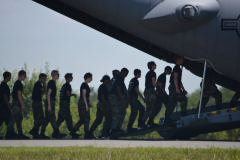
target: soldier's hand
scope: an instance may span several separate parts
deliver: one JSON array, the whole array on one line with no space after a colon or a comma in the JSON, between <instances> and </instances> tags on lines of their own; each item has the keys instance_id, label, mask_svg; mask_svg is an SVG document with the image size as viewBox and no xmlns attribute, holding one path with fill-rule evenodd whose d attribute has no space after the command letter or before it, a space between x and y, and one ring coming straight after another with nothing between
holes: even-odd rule
<instances>
[{"instance_id":1,"label":"soldier's hand","mask_svg":"<svg viewBox=\"0 0 240 160\"><path fill-rule=\"evenodd\" d=\"M72 97L73 95L76 99L77 95L76 94L72 94Z\"/></svg>"},{"instance_id":2,"label":"soldier's hand","mask_svg":"<svg viewBox=\"0 0 240 160\"><path fill-rule=\"evenodd\" d=\"M51 107L48 106L48 112L51 112Z\"/></svg>"},{"instance_id":3,"label":"soldier's hand","mask_svg":"<svg viewBox=\"0 0 240 160\"><path fill-rule=\"evenodd\" d=\"M185 96L186 95L189 93L185 90L183 91Z\"/></svg>"},{"instance_id":4,"label":"soldier's hand","mask_svg":"<svg viewBox=\"0 0 240 160\"><path fill-rule=\"evenodd\" d=\"M25 110L27 108L23 105L21 106L22 110Z\"/></svg>"},{"instance_id":5,"label":"soldier's hand","mask_svg":"<svg viewBox=\"0 0 240 160\"><path fill-rule=\"evenodd\" d=\"M90 107L86 106L86 110L88 113L89 109L89 108Z\"/></svg>"},{"instance_id":6,"label":"soldier's hand","mask_svg":"<svg viewBox=\"0 0 240 160\"><path fill-rule=\"evenodd\" d=\"M177 87L176 89L176 93L179 94L181 93L179 89Z\"/></svg>"}]
</instances>

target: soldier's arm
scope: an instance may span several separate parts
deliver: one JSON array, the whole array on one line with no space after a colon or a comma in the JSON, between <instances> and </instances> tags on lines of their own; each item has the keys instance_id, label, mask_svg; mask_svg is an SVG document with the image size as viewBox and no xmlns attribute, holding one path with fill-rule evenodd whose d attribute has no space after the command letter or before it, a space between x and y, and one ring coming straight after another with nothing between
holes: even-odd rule
<instances>
[{"instance_id":1,"label":"soldier's arm","mask_svg":"<svg viewBox=\"0 0 240 160\"><path fill-rule=\"evenodd\" d=\"M71 96L71 92L68 90L67 89L66 94L69 98Z\"/></svg>"},{"instance_id":2,"label":"soldier's arm","mask_svg":"<svg viewBox=\"0 0 240 160\"><path fill-rule=\"evenodd\" d=\"M67 89L66 94L68 97L74 96L76 99L76 94L71 94L70 90L68 90Z\"/></svg>"},{"instance_id":3,"label":"soldier's arm","mask_svg":"<svg viewBox=\"0 0 240 160\"><path fill-rule=\"evenodd\" d=\"M167 94L164 88L163 87L162 83L159 81L158 84L159 87L166 96Z\"/></svg>"},{"instance_id":4,"label":"soldier's arm","mask_svg":"<svg viewBox=\"0 0 240 160\"><path fill-rule=\"evenodd\" d=\"M145 99L141 93L140 94L139 87L137 85L135 89L137 94L141 97L144 102L145 102Z\"/></svg>"},{"instance_id":5,"label":"soldier's arm","mask_svg":"<svg viewBox=\"0 0 240 160\"><path fill-rule=\"evenodd\" d=\"M129 92L127 92L127 102L129 102L130 98Z\"/></svg>"},{"instance_id":6,"label":"soldier's arm","mask_svg":"<svg viewBox=\"0 0 240 160\"><path fill-rule=\"evenodd\" d=\"M154 86L158 86L158 84L156 82L156 78L154 77L152 77L152 85Z\"/></svg>"},{"instance_id":7,"label":"soldier's arm","mask_svg":"<svg viewBox=\"0 0 240 160\"><path fill-rule=\"evenodd\" d=\"M176 72L174 72L174 82L176 89L176 91L179 95L180 93L180 92L178 84L178 73Z\"/></svg>"},{"instance_id":8,"label":"soldier's arm","mask_svg":"<svg viewBox=\"0 0 240 160\"><path fill-rule=\"evenodd\" d=\"M85 89L83 89L83 99L86 106L86 111L89 111L89 107L87 101L87 97L86 96L87 90Z\"/></svg>"},{"instance_id":9,"label":"soldier's arm","mask_svg":"<svg viewBox=\"0 0 240 160\"><path fill-rule=\"evenodd\" d=\"M41 91L42 95L44 95L46 91L46 85L47 84L43 83L43 88L42 86Z\"/></svg>"},{"instance_id":10,"label":"soldier's arm","mask_svg":"<svg viewBox=\"0 0 240 160\"><path fill-rule=\"evenodd\" d=\"M49 87L47 94L47 98L48 106L48 111L51 112L51 98L50 100L51 96L50 96L52 91Z\"/></svg>"},{"instance_id":11,"label":"soldier's arm","mask_svg":"<svg viewBox=\"0 0 240 160\"><path fill-rule=\"evenodd\" d=\"M128 107L128 101L125 100L123 95L121 93L121 89L118 85L116 88L117 92L117 94L123 102L124 103L126 108Z\"/></svg>"},{"instance_id":12,"label":"soldier's arm","mask_svg":"<svg viewBox=\"0 0 240 160\"><path fill-rule=\"evenodd\" d=\"M4 94L3 97L4 95L4 100L6 105L7 105L10 111L11 108L10 103L9 103L7 95Z\"/></svg>"},{"instance_id":13,"label":"soldier's arm","mask_svg":"<svg viewBox=\"0 0 240 160\"><path fill-rule=\"evenodd\" d=\"M18 99L21 105L21 107L24 111L26 107L25 106L23 102L22 95L22 91L19 90L17 93L18 93Z\"/></svg>"},{"instance_id":14,"label":"soldier's arm","mask_svg":"<svg viewBox=\"0 0 240 160\"><path fill-rule=\"evenodd\" d=\"M125 101L125 100L122 94L121 93L121 89L118 85L116 88L118 97L122 100Z\"/></svg>"},{"instance_id":15,"label":"soldier's arm","mask_svg":"<svg viewBox=\"0 0 240 160\"><path fill-rule=\"evenodd\" d=\"M105 95L101 95L100 99L101 97L101 100L105 106L109 109L109 106L104 96Z\"/></svg>"},{"instance_id":16,"label":"soldier's arm","mask_svg":"<svg viewBox=\"0 0 240 160\"><path fill-rule=\"evenodd\" d=\"M187 94L187 92L184 87L181 81L181 87L184 92L184 94Z\"/></svg>"}]
</instances>

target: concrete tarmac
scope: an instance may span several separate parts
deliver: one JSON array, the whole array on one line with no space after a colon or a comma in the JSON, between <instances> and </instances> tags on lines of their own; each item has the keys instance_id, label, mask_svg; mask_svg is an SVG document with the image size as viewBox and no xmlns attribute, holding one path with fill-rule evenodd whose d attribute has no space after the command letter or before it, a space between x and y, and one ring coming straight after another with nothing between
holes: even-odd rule
<instances>
[{"instance_id":1,"label":"concrete tarmac","mask_svg":"<svg viewBox=\"0 0 240 160\"><path fill-rule=\"evenodd\" d=\"M139 140L0 140L0 147L67 147L71 146L84 147L88 146L95 147L113 148L144 147L151 147L172 148L191 148L195 149L200 148L212 148L233 149L240 149L240 142L222 141L153 141L147 140L149 141Z\"/></svg>"}]
</instances>

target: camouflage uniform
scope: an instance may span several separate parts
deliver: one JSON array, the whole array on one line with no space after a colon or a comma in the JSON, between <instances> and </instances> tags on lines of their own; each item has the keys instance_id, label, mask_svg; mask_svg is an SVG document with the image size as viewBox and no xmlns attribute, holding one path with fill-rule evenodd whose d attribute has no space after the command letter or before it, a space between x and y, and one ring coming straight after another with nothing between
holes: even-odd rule
<instances>
[{"instance_id":1,"label":"camouflage uniform","mask_svg":"<svg viewBox=\"0 0 240 160\"><path fill-rule=\"evenodd\" d=\"M98 101L97 108L96 118L95 120L91 127L90 132L92 133L98 126L99 125L100 125L103 119L104 116L105 118L105 124L103 128L103 136L109 136L109 134L111 126L112 118L111 114L111 110L110 110L107 108L106 107L103 103L99 102Z\"/></svg>"},{"instance_id":2,"label":"camouflage uniform","mask_svg":"<svg viewBox=\"0 0 240 160\"><path fill-rule=\"evenodd\" d=\"M126 109L127 109L123 103L122 101L120 102L121 106L120 118L119 122L120 120L120 122L118 126L119 130L121 128L125 118L126 114Z\"/></svg>"},{"instance_id":3,"label":"camouflage uniform","mask_svg":"<svg viewBox=\"0 0 240 160\"><path fill-rule=\"evenodd\" d=\"M71 132L73 129L73 123L71 114L70 109L70 103L65 101L61 101L60 104L60 109L58 113L57 128L59 128L59 127L64 120L65 120L69 131Z\"/></svg>"},{"instance_id":4,"label":"camouflage uniform","mask_svg":"<svg viewBox=\"0 0 240 160\"><path fill-rule=\"evenodd\" d=\"M54 100L50 100L51 106L51 112L48 111L48 103L46 99L45 102L45 118L44 118L41 130L41 134L44 134L47 126L49 123L50 122L54 131L58 131L56 120L55 109L55 102Z\"/></svg>"},{"instance_id":5,"label":"camouflage uniform","mask_svg":"<svg viewBox=\"0 0 240 160\"><path fill-rule=\"evenodd\" d=\"M215 103L216 101L217 108L221 108L222 100L222 95L221 93L218 89L216 85L215 78L212 76L214 75L211 70L207 70L206 72L204 86L202 101L202 106L200 107L204 110L206 106L207 102L208 103L210 96L215 98ZM201 82L200 87L202 87L202 83ZM198 106L199 108L199 105Z\"/></svg>"},{"instance_id":6,"label":"camouflage uniform","mask_svg":"<svg viewBox=\"0 0 240 160\"><path fill-rule=\"evenodd\" d=\"M3 123L4 121L6 125L8 125L11 114L11 112L8 106L9 105L5 103L5 100L4 95L6 95L8 99L8 103L9 102L10 96L10 90L7 84L8 83L2 82L0 85L0 127Z\"/></svg>"},{"instance_id":7,"label":"camouflage uniform","mask_svg":"<svg viewBox=\"0 0 240 160\"><path fill-rule=\"evenodd\" d=\"M137 98L131 98L130 96L130 98L131 114L129 120L128 127L127 127L128 129L132 128L133 125L135 120L136 120L137 114L138 116L138 112L139 110L139 114L138 125L140 127L142 127L144 123L143 119L144 117L145 109L143 105L141 104Z\"/></svg>"},{"instance_id":8,"label":"camouflage uniform","mask_svg":"<svg viewBox=\"0 0 240 160\"><path fill-rule=\"evenodd\" d=\"M154 114L152 112L154 107L156 106L156 102L157 98L156 91L153 89L145 89L144 94L146 101L146 111L144 117L144 121L146 121L150 116L150 115ZM149 123L153 123L153 121L151 120L149 121L147 122Z\"/></svg>"},{"instance_id":9,"label":"camouflage uniform","mask_svg":"<svg viewBox=\"0 0 240 160\"><path fill-rule=\"evenodd\" d=\"M42 103L40 100L40 102L38 101L33 101L32 105L33 113L34 121L34 125L32 129L33 132L38 134L40 126L42 125L44 119L44 115Z\"/></svg>"},{"instance_id":10,"label":"camouflage uniform","mask_svg":"<svg viewBox=\"0 0 240 160\"><path fill-rule=\"evenodd\" d=\"M116 130L121 128L122 120L124 116L125 118L126 110L123 104L119 98L115 95L109 95L109 103L111 107L112 111L112 123L111 128Z\"/></svg>"},{"instance_id":11,"label":"camouflage uniform","mask_svg":"<svg viewBox=\"0 0 240 160\"><path fill-rule=\"evenodd\" d=\"M0 127L3 123L4 121L6 125L8 125L11 114L11 112L6 104L1 104L0 102L0 111L1 109L0 116Z\"/></svg>"},{"instance_id":12,"label":"camouflage uniform","mask_svg":"<svg viewBox=\"0 0 240 160\"><path fill-rule=\"evenodd\" d=\"M23 118L21 106L19 101L15 99L13 99L12 104L12 108L11 117L9 121L8 127L7 131L8 129L8 132L14 132L14 126L15 122L16 122L18 133L19 134L23 134L22 129L22 122Z\"/></svg>"},{"instance_id":13,"label":"camouflage uniform","mask_svg":"<svg viewBox=\"0 0 240 160\"><path fill-rule=\"evenodd\" d=\"M127 95L128 97L127 89L125 85L123 78L122 80L122 84L121 89L122 87L122 92L124 99L124 101L121 100L120 102L121 106L120 119L120 123L118 127L119 128L121 128L124 121L126 115L126 111L128 106L127 106L123 103L125 102L123 101L128 102L128 98Z\"/></svg>"},{"instance_id":14,"label":"camouflage uniform","mask_svg":"<svg viewBox=\"0 0 240 160\"><path fill-rule=\"evenodd\" d=\"M109 96L109 104L112 110L112 130L120 130L122 126L123 122L125 118L126 112L126 105L125 105L123 100L118 97L117 88L118 87L120 87L123 98L127 101L127 90L125 85L124 80L123 78L119 76L120 77L115 77L112 81L112 85L111 92Z\"/></svg>"},{"instance_id":15,"label":"camouflage uniform","mask_svg":"<svg viewBox=\"0 0 240 160\"><path fill-rule=\"evenodd\" d=\"M80 119L74 127L73 130L73 132L77 132L75 131L79 130L80 127L83 123L84 125L84 131L86 136L89 132L89 128L90 116L90 110L88 111L86 111L86 106L83 100L79 100L78 105L78 110Z\"/></svg>"},{"instance_id":16,"label":"camouflage uniform","mask_svg":"<svg viewBox=\"0 0 240 160\"><path fill-rule=\"evenodd\" d=\"M166 118L167 119L168 119L172 113L177 104L177 102L180 102L181 109L181 113L183 117L185 115L187 110L187 106L188 100L185 94L180 90L181 93L179 94L176 93L176 89L174 85L171 84L169 87L169 98L170 104L169 102L169 107L166 108L166 114L165 112Z\"/></svg>"},{"instance_id":17,"label":"camouflage uniform","mask_svg":"<svg viewBox=\"0 0 240 160\"><path fill-rule=\"evenodd\" d=\"M166 109L169 108L169 96L162 93L158 93L157 91L157 97L156 104L153 108L151 113L152 113L149 118L150 120L148 121L153 122L154 122L154 119L161 110L162 108L163 103Z\"/></svg>"}]
</instances>

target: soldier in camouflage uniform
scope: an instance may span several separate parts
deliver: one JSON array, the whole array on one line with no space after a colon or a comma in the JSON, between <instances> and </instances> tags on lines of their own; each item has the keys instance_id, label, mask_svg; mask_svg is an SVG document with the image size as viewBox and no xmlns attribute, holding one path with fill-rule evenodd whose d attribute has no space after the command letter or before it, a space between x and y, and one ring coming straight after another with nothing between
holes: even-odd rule
<instances>
[{"instance_id":1,"label":"soldier in camouflage uniform","mask_svg":"<svg viewBox=\"0 0 240 160\"><path fill-rule=\"evenodd\" d=\"M153 109L157 104L156 105L157 96L155 88L157 86L156 79L156 73L154 71L156 68L156 63L152 61L150 62L148 62L148 68L149 70L145 77L145 85L144 96L146 100L146 111L144 117L144 121L148 121L147 120L152 113ZM150 125L151 128L154 124L154 123L153 119L149 119L147 125Z\"/></svg>"},{"instance_id":2,"label":"soldier in camouflage uniform","mask_svg":"<svg viewBox=\"0 0 240 160\"><path fill-rule=\"evenodd\" d=\"M24 81L26 77L26 73L24 70L20 70L18 74L18 79L14 84L12 95L13 99L12 104L12 108L11 117L8 125L6 137L8 139L13 139L17 138L24 139L28 139L28 137L23 134L22 127L22 121L23 119L22 110L25 110L26 108L23 102L22 96L23 88L21 81ZM18 135L16 138L16 134L14 132L14 126L15 122L17 125Z\"/></svg>"},{"instance_id":3,"label":"soldier in camouflage uniform","mask_svg":"<svg viewBox=\"0 0 240 160\"><path fill-rule=\"evenodd\" d=\"M76 94L72 94L72 89L70 83L73 80L72 73L67 73L66 75L65 73L65 78L66 82L62 87L60 91L60 109L58 115L57 125L58 129L59 127L64 120L65 120L67 125L68 129L69 130L72 137L76 137L77 135L72 133L73 127L73 123L70 108L70 100L71 96L74 96L76 99Z\"/></svg>"},{"instance_id":4,"label":"soldier in camouflage uniform","mask_svg":"<svg viewBox=\"0 0 240 160\"><path fill-rule=\"evenodd\" d=\"M80 119L76 124L73 129L72 133L75 134L76 131L79 130L80 127L83 123L84 125L84 130L85 134L84 138L87 139L91 138L89 134L89 130L90 116L90 108L93 106L90 103L89 99L90 97L90 89L88 85L92 80L92 74L90 73L86 73L84 76L84 78L85 82L83 83L82 84L80 88L80 98L78 103L78 107L79 117Z\"/></svg>"},{"instance_id":5,"label":"soldier in camouflage uniform","mask_svg":"<svg viewBox=\"0 0 240 160\"><path fill-rule=\"evenodd\" d=\"M166 84L166 76L171 74L172 70L173 69L169 66L168 66L166 67L165 68L164 73L163 73L159 76L157 80L157 84L158 84L156 88L157 97L157 101L155 102L157 102L156 106L153 107L153 111L151 113L153 114L151 114L149 119L151 120L149 121L153 121L154 119L161 110L162 106L162 104L164 104L166 109L167 108L169 107L169 96L166 92L165 88Z\"/></svg>"},{"instance_id":6,"label":"soldier in camouflage uniform","mask_svg":"<svg viewBox=\"0 0 240 160\"><path fill-rule=\"evenodd\" d=\"M52 137L57 138L61 138L65 136L64 134L60 134L59 130L58 129L56 121L55 108L56 92L57 94L56 82L59 78L59 72L56 70L54 70L51 72L52 80L49 81L47 87L47 98L45 101L45 115L41 129L41 131L40 138L47 139L50 137L45 136L45 132L46 128L49 123L50 122L54 131L53 130Z\"/></svg>"},{"instance_id":7,"label":"soldier in camouflage uniform","mask_svg":"<svg viewBox=\"0 0 240 160\"><path fill-rule=\"evenodd\" d=\"M95 130L101 123L104 117L105 117L106 123L103 128L103 131L102 138L108 138L110 135L111 124L112 120L111 109L109 105L108 98L108 91L107 86L110 81L110 77L107 75L105 75L101 80L102 84L100 86L98 90L98 100L97 109L96 118L92 125L90 129L90 137L95 138L93 135L93 133Z\"/></svg>"},{"instance_id":8,"label":"soldier in camouflage uniform","mask_svg":"<svg viewBox=\"0 0 240 160\"><path fill-rule=\"evenodd\" d=\"M135 77L131 79L128 90L129 100L131 108L131 114L129 120L129 122L127 128L128 131L133 131L137 129L132 127L137 116L139 111L138 127L143 128L144 126L143 117L145 112L145 108L144 107L138 99L138 96L140 96L145 103L145 99L139 91L139 83L138 78L142 77L141 76L141 70L137 69L134 70L134 75Z\"/></svg>"},{"instance_id":9,"label":"soldier in camouflage uniform","mask_svg":"<svg viewBox=\"0 0 240 160\"><path fill-rule=\"evenodd\" d=\"M3 74L3 78L4 78L0 86L0 127L5 121L5 125L8 125L11 114L11 106L9 102L10 98L10 89L8 85L6 84L10 81L11 77L11 73L9 72L4 72Z\"/></svg>"},{"instance_id":10,"label":"soldier in camouflage uniform","mask_svg":"<svg viewBox=\"0 0 240 160\"><path fill-rule=\"evenodd\" d=\"M111 94L112 86L114 81L116 80L117 76L121 75L120 74L120 71L118 70L113 70L112 73L113 77L110 81L106 86L108 91L108 101L110 109L111 121L112 119L112 106L110 100L111 102L111 96L112 98L113 94ZM106 128L104 129L108 128L108 123L105 118L103 125L103 128ZM112 120L111 122L110 129L109 133L112 133L111 132L112 124ZM104 138L104 135L100 136ZM109 135L111 134L107 134Z\"/></svg>"},{"instance_id":11,"label":"soldier in camouflage uniform","mask_svg":"<svg viewBox=\"0 0 240 160\"><path fill-rule=\"evenodd\" d=\"M34 125L32 129L29 133L34 137L32 138L39 138L39 129L43 122L44 116L43 108L42 103L42 97L46 90L46 81L47 75L43 73L42 72L39 76L39 80L35 83L32 94L32 98L33 102L32 105L34 121Z\"/></svg>"},{"instance_id":12,"label":"soldier in camouflage uniform","mask_svg":"<svg viewBox=\"0 0 240 160\"><path fill-rule=\"evenodd\" d=\"M204 85L203 95L202 100L202 104L201 108L204 112L207 103L208 103L210 97L214 97L215 98L215 102L218 109L220 109L222 104L222 95L220 91L219 91L217 87L214 79L211 73L211 71L207 71L206 73ZM202 83L201 82L200 87L202 87ZM199 105L198 106L199 108Z\"/></svg>"},{"instance_id":13,"label":"soldier in camouflage uniform","mask_svg":"<svg viewBox=\"0 0 240 160\"><path fill-rule=\"evenodd\" d=\"M109 103L112 109L112 134L116 133L117 132L121 132L124 130L121 130L122 124L126 114L126 108L128 107L127 94L127 90L125 85L124 82L125 77L127 76L129 71L125 68L124 67L121 71L120 75L114 75L114 76L112 80L112 85L109 97Z\"/></svg>"},{"instance_id":14,"label":"soldier in camouflage uniform","mask_svg":"<svg viewBox=\"0 0 240 160\"><path fill-rule=\"evenodd\" d=\"M182 83L182 71L180 67L183 63L184 59L183 57L176 57L176 64L174 68L170 78L169 95L169 100L170 102L169 107L166 108L165 119L166 122L168 122L173 111L177 104L177 102L180 102L182 116L186 115L187 108L187 104L188 100L186 96L187 94L187 92L184 87Z\"/></svg>"},{"instance_id":15,"label":"soldier in camouflage uniform","mask_svg":"<svg viewBox=\"0 0 240 160\"><path fill-rule=\"evenodd\" d=\"M129 72L130 71L126 68L122 68L124 69L121 69L120 75L121 89L123 94L124 100L122 102L123 106L122 104L123 107L121 107L121 114L120 123L118 127L119 128L121 128L126 115L126 110L129 104L128 101L128 95L126 86L124 80L125 82L125 79L127 76Z\"/></svg>"}]
</instances>

